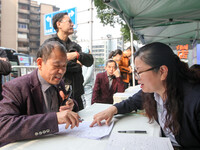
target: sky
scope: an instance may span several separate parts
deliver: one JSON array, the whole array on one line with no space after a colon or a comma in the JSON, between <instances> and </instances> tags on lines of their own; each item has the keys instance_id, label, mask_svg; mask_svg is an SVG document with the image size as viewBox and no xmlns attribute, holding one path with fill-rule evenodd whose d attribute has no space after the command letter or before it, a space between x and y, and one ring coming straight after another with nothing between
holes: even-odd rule
<instances>
[{"instance_id":1,"label":"sky","mask_svg":"<svg viewBox=\"0 0 200 150\"><path fill-rule=\"evenodd\" d=\"M63 10L71 8L77 7L77 21L78 25L77 30L77 36L78 36L77 40L80 41L89 41L90 39L90 24L85 22L91 21L90 20L90 11L87 10L90 8L90 0L33 0L38 2L38 4L43 3L54 5L60 8L60 10ZM99 22L101 21L96 16L97 14L95 10L94 9L93 18L93 22L94 20L93 27L93 39L94 41L97 40L104 38L105 39L107 34L111 34L113 38L119 38L121 35L120 30L120 26L116 24L115 28L112 27L108 25L107 26L103 26L103 24Z\"/></svg>"}]
</instances>

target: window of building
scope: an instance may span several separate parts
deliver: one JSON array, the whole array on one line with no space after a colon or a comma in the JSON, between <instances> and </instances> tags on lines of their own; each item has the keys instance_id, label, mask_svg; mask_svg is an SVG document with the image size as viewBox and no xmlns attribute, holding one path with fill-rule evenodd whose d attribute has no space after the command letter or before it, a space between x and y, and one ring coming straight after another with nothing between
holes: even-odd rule
<instances>
[{"instance_id":1,"label":"window of building","mask_svg":"<svg viewBox=\"0 0 200 150\"><path fill-rule=\"evenodd\" d=\"M24 14L19 14L18 17L22 19L28 19L28 15Z\"/></svg>"},{"instance_id":2,"label":"window of building","mask_svg":"<svg viewBox=\"0 0 200 150\"><path fill-rule=\"evenodd\" d=\"M19 4L19 9L28 10L29 10L29 6L24 4Z\"/></svg>"},{"instance_id":3,"label":"window of building","mask_svg":"<svg viewBox=\"0 0 200 150\"><path fill-rule=\"evenodd\" d=\"M38 7L31 7L31 10L34 11L40 12L40 8Z\"/></svg>"},{"instance_id":4,"label":"window of building","mask_svg":"<svg viewBox=\"0 0 200 150\"><path fill-rule=\"evenodd\" d=\"M28 47L29 46L27 42L18 42L18 47Z\"/></svg>"},{"instance_id":5,"label":"window of building","mask_svg":"<svg viewBox=\"0 0 200 150\"><path fill-rule=\"evenodd\" d=\"M18 33L18 38L28 39L27 38L27 34L25 33Z\"/></svg>"},{"instance_id":6,"label":"window of building","mask_svg":"<svg viewBox=\"0 0 200 150\"><path fill-rule=\"evenodd\" d=\"M18 28L28 29L28 25L23 23L19 23L18 26Z\"/></svg>"}]
</instances>

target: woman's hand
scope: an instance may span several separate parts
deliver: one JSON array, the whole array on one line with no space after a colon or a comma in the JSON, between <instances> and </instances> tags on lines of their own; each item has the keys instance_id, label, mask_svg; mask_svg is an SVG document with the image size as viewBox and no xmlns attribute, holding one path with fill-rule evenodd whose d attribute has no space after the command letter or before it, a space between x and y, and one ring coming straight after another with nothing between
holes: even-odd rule
<instances>
[{"instance_id":1,"label":"woman's hand","mask_svg":"<svg viewBox=\"0 0 200 150\"><path fill-rule=\"evenodd\" d=\"M91 127L92 127L96 124L98 124L98 126L99 126L103 125L101 123L102 120L106 120L106 125L109 125L111 120L113 119L111 118L115 115L113 114L117 114L117 108L114 106L112 106L107 109L103 111L98 113L95 115L94 114L93 121L90 126Z\"/></svg>"}]
</instances>

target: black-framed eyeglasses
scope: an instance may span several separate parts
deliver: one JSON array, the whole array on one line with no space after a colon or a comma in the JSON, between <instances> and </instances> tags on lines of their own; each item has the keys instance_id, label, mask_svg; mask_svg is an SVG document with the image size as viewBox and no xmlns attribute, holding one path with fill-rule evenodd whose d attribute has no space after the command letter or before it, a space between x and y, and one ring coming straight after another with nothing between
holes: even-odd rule
<instances>
[{"instance_id":1,"label":"black-framed eyeglasses","mask_svg":"<svg viewBox=\"0 0 200 150\"><path fill-rule=\"evenodd\" d=\"M62 23L66 22L69 22L71 25L73 23L71 19L67 20L63 20L59 22L64 22Z\"/></svg>"},{"instance_id":2,"label":"black-framed eyeglasses","mask_svg":"<svg viewBox=\"0 0 200 150\"><path fill-rule=\"evenodd\" d=\"M153 67L143 71L137 72L134 68L134 74L137 80L141 79L140 78L140 74L145 72L150 71L159 67L161 66L155 66L157 67Z\"/></svg>"}]
</instances>

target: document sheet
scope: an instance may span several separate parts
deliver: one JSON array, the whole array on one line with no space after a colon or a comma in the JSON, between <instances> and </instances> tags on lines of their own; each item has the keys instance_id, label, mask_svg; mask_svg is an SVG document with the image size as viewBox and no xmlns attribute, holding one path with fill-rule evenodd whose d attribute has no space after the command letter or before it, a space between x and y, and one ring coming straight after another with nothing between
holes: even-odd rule
<instances>
[{"instance_id":1,"label":"document sheet","mask_svg":"<svg viewBox=\"0 0 200 150\"><path fill-rule=\"evenodd\" d=\"M173 148L169 138L155 137L145 136L141 136L133 134L129 134L125 133L126 134L118 133L113 133L110 137L107 145L105 150L173 150Z\"/></svg>"},{"instance_id":2,"label":"document sheet","mask_svg":"<svg viewBox=\"0 0 200 150\"><path fill-rule=\"evenodd\" d=\"M113 127L114 123L113 121L110 125L111 126L107 126L105 123L101 126L94 125L96 126L93 127L89 127L92 122L84 121L78 125L80 126L78 127L76 127L72 129L70 127L67 129L65 129L65 124L63 124L59 125L59 133L57 134L66 134L68 136L75 136L83 138L96 139L100 139L110 134L111 131Z\"/></svg>"}]
</instances>

